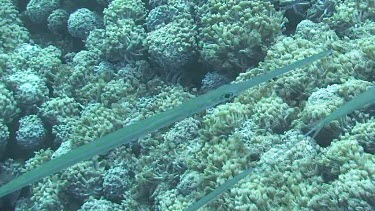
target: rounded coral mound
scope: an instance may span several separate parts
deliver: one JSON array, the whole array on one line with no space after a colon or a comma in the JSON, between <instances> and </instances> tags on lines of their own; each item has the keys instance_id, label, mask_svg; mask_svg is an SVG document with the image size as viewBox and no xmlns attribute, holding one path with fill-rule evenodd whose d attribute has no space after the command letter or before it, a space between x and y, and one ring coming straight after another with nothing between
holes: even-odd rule
<instances>
[{"instance_id":1,"label":"rounded coral mound","mask_svg":"<svg viewBox=\"0 0 375 211\"><path fill-rule=\"evenodd\" d=\"M19 122L19 127L16 133L16 141L17 145L20 149L25 150L28 152L32 152L42 146L45 140L46 136L46 131L41 120L38 116L34 115L27 115L29 116L22 117Z\"/></svg>"},{"instance_id":2,"label":"rounded coral mound","mask_svg":"<svg viewBox=\"0 0 375 211\"><path fill-rule=\"evenodd\" d=\"M67 29L67 24L69 16L69 14L66 10L60 9L56 9L58 10L54 10L49 16L47 22L48 22L47 25L50 30L54 33L57 34L64 33Z\"/></svg>"},{"instance_id":3,"label":"rounded coral mound","mask_svg":"<svg viewBox=\"0 0 375 211\"><path fill-rule=\"evenodd\" d=\"M36 110L36 106L42 104L48 97L49 92L47 87L45 83L40 76L35 73L31 71L16 71L8 77L6 79L8 86L15 94L15 98L19 107L20 107L25 111L30 112Z\"/></svg>"},{"instance_id":4,"label":"rounded coral mound","mask_svg":"<svg viewBox=\"0 0 375 211\"><path fill-rule=\"evenodd\" d=\"M11 51L20 44L28 40L29 38L29 34L27 30L22 25L22 23L18 16L20 15L16 8L13 4L11 0L0 0L0 37L0 52L5 51Z\"/></svg>"},{"instance_id":5,"label":"rounded coral mound","mask_svg":"<svg viewBox=\"0 0 375 211\"><path fill-rule=\"evenodd\" d=\"M4 84L0 83L0 119L6 123L12 122L14 118L17 114L19 111L19 109L17 107L17 105L12 92L7 89Z\"/></svg>"},{"instance_id":6,"label":"rounded coral mound","mask_svg":"<svg viewBox=\"0 0 375 211\"><path fill-rule=\"evenodd\" d=\"M245 69L258 63L265 55L267 48L273 41L276 36L280 34L283 21L282 13L276 11L272 4L267 1L262 1L258 0L252 1L247 1L236 0L232 1L209 1L199 6L197 11L200 17L199 30L199 47L202 58L207 64L212 65L213 69L231 73L236 73L244 71Z\"/></svg>"},{"instance_id":7,"label":"rounded coral mound","mask_svg":"<svg viewBox=\"0 0 375 211\"><path fill-rule=\"evenodd\" d=\"M29 18L33 23L42 24L47 22L47 17L51 14L53 10L57 9L60 5L60 0L31 0L27 5L26 9L26 13Z\"/></svg>"},{"instance_id":8,"label":"rounded coral mound","mask_svg":"<svg viewBox=\"0 0 375 211\"><path fill-rule=\"evenodd\" d=\"M82 39L86 39L91 31L97 28L101 28L102 26L102 20L100 16L94 12L86 8L80 8L70 15L68 21L68 32L74 37Z\"/></svg>"}]
</instances>

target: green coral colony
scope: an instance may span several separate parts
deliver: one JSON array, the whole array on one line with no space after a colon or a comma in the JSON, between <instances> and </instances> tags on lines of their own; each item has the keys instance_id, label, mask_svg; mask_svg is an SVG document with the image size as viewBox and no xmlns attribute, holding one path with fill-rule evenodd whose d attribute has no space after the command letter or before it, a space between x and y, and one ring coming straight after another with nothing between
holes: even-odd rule
<instances>
[{"instance_id":1,"label":"green coral colony","mask_svg":"<svg viewBox=\"0 0 375 211\"><path fill-rule=\"evenodd\" d=\"M375 87L375 0L124 0L0 0L0 210L246 210L375 210L375 120L374 115Z\"/></svg>"}]
</instances>

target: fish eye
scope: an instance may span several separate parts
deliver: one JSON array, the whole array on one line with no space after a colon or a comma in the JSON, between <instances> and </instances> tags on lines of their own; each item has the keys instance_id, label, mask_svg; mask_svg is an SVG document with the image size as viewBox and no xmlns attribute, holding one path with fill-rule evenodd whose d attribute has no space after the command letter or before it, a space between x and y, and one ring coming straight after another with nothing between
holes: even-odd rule
<instances>
[{"instance_id":1,"label":"fish eye","mask_svg":"<svg viewBox=\"0 0 375 211\"><path fill-rule=\"evenodd\" d=\"M227 92L229 93L226 93L223 95L224 99L228 99L228 100L232 98L234 95L232 92Z\"/></svg>"}]
</instances>

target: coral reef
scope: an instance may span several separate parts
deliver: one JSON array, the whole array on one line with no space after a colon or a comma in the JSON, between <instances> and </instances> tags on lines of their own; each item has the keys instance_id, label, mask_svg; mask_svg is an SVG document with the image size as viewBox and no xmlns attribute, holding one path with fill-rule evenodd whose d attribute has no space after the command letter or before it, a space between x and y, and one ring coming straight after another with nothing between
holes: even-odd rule
<instances>
[{"instance_id":1,"label":"coral reef","mask_svg":"<svg viewBox=\"0 0 375 211\"><path fill-rule=\"evenodd\" d=\"M3 123L0 123L0 132L1 130L0 135L0 155L4 155L6 146L7 146L8 142L10 136L8 127Z\"/></svg>"},{"instance_id":2,"label":"coral reef","mask_svg":"<svg viewBox=\"0 0 375 211\"><path fill-rule=\"evenodd\" d=\"M29 37L29 33L25 27L23 26L21 21L19 17L19 12L11 0L0 0L0 15L1 19L0 24L0 53L5 52L11 52L14 48L23 43L28 41Z\"/></svg>"},{"instance_id":3,"label":"coral reef","mask_svg":"<svg viewBox=\"0 0 375 211\"><path fill-rule=\"evenodd\" d=\"M6 87L3 83L0 83L0 103L1 107L0 116L1 121L5 123L9 123L13 121L17 115L20 109L17 107L17 103L15 99L14 98L14 94L9 90Z\"/></svg>"},{"instance_id":4,"label":"coral reef","mask_svg":"<svg viewBox=\"0 0 375 211\"><path fill-rule=\"evenodd\" d=\"M7 183L20 174L34 169L68 152L124 127L184 104L188 100L226 84L242 82L328 49L332 51L330 56L249 89L225 103L213 107L144 136L73 166L66 164L61 172L44 178L28 187L0 199L0 210L184 210L192 204L246 169L253 168L250 174L206 205L205 210L375 210L375 204L375 124L373 103L330 122L313 137L307 132L323 119L373 86L375 79L375 0L151 0L32 0L28 1L0 0L0 185Z\"/></svg>"},{"instance_id":5,"label":"coral reef","mask_svg":"<svg viewBox=\"0 0 375 211\"><path fill-rule=\"evenodd\" d=\"M276 11L272 4L266 1L216 1L212 0L197 6L197 13L200 17L199 25L199 49L202 59L208 64L212 65L215 70L222 71L230 74L234 74L243 71L259 62L265 55L270 43L273 42L275 37L280 34L283 21L282 13Z\"/></svg>"}]
</instances>

